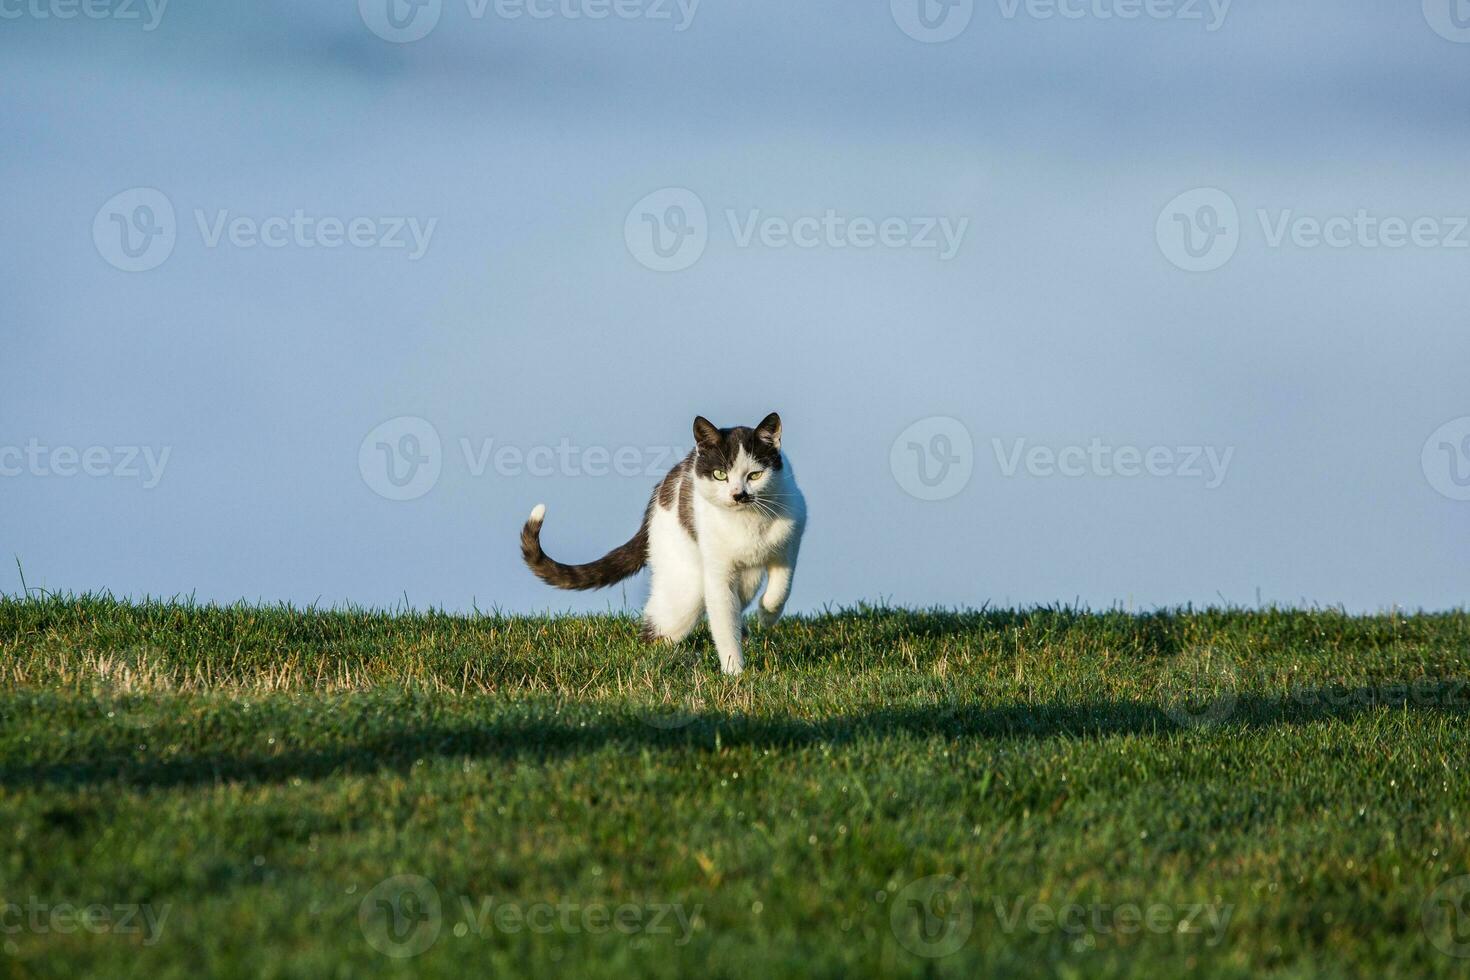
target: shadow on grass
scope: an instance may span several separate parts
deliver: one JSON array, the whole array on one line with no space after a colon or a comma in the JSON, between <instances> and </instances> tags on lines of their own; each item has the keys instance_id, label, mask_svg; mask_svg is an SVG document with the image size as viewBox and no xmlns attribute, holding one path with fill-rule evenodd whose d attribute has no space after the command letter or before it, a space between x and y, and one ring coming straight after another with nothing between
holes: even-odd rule
<instances>
[{"instance_id":1,"label":"shadow on grass","mask_svg":"<svg viewBox=\"0 0 1470 980\"><path fill-rule=\"evenodd\" d=\"M1081 632L1094 641L1108 640L1115 648L1163 658L1178 653L1186 644L1184 620L1174 611L1127 613L1117 610L1094 611L1070 606L1046 606L1024 609L895 609L879 606L863 606L807 617L803 623L820 629L845 624L871 629L894 638L931 640L952 637L1004 639L1014 642L1019 633L1034 641L1060 642L1069 632Z\"/></svg>"},{"instance_id":2,"label":"shadow on grass","mask_svg":"<svg viewBox=\"0 0 1470 980\"><path fill-rule=\"evenodd\" d=\"M608 750L705 753L720 747L785 748L843 744L869 740L939 738L959 743L1009 740L1213 737L1248 738L1254 733L1327 721L1347 721L1366 712L1397 711L1456 718L1470 714L1470 681L1454 679L1413 687L1324 688L1276 698L1253 694L1228 697L1225 712L1182 716L1177 706L1120 701L1079 704L942 705L931 708L887 708L814 720L719 713L665 714L652 707L643 715L632 705L624 718L579 718L574 710L554 718L504 719L472 724L396 728L353 742L260 755L220 752L141 762L122 745L85 762L0 765L0 786L11 789L112 784L162 788L238 781L264 783L391 771L405 773L419 762L443 757L531 763Z\"/></svg>"}]
</instances>

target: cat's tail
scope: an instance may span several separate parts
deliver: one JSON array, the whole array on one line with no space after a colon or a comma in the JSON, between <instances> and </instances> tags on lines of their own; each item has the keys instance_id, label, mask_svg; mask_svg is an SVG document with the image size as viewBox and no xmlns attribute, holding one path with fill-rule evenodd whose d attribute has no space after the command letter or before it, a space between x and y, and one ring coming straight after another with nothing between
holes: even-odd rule
<instances>
[{"instance_id":1,"label":"cat's tail","mask_svg":"<svg viewBox=\"0 0 1470 980\"><path fill-rule=\"evenodd\" d=\"M554 587L571 590L587 590L610 586L633 575L643 568L647 561L648 527L646 519L632 539L595 561L577 565L569 565L556 561L545 554L540 544L540 533L546 509L544 504L538 504L532 511L521 532L521 551L526 564L537 577Z\"/></svg>"}]
</instances>

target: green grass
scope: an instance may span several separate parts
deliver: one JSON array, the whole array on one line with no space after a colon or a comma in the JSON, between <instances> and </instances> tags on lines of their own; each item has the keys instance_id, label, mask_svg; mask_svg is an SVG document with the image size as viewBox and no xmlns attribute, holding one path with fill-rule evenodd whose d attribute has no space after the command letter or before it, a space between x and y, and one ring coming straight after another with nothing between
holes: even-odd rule
<instances>
[{"instance_id":1,"label":"green grass","mask_svg":"<svg viewBox=\"0 0 1470 980\"><path fill-rule=\"evenodd\" d=\"M0 821L9 839L0 861L0 974L19 976L736 976L795 975L1326 976L1464 974L1470 943L1470 785L1463 773L1470 750L1470 613L1353 617L1333 611L1182 611L1142 615L1055 610L955 612L865 608L788 621L752 636L743 678L720 677L707 636L673 650L644 647L627 617L534 618L125 603L97 597L0 598ZM89 905L132 922L71 931L65 910Z\"/></svg>"}]
</instances>

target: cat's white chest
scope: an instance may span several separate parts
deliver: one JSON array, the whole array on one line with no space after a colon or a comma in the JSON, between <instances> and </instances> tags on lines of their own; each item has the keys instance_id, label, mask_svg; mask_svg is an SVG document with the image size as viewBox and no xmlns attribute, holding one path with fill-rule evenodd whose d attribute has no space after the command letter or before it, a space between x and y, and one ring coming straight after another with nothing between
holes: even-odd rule
<instances>
[{"instance_id":1,"label":"cat's white chest","mask_svg":"<svg viewBox=\"0 0 1470 980\"><path fill-rule=\"evenodd\" d=\"M706 504L696 514L700 550L708 556L736 568L765 567L777 556L783 554L794 536L799 533L799 523L796 517L785 515L770 518L753 511L727 512Z\"/></svg>"}]
</instances>

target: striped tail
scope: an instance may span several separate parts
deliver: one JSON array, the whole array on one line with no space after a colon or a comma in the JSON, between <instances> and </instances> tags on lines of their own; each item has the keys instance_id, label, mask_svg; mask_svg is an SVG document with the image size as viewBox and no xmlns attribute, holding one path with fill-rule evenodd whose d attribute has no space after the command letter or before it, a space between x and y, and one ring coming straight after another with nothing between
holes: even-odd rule
<instances>
[{"instance_id":1,"label":"striped tail","mask_svg":"<svg viewBox=\"0 0 1470 980\"><path fill-rule=\"evenodd\" d=\"M590 590L613 585L635 574L644 567L647 561L648 528L646 519L632 539L595 561L585 564L569 565L556 561L545 554L540 544L540 534L546 511L545 504L538 504L531 513L521 532L521 551L526 564L537 577L553 587L571 590Z\"/></svg>"}]
</instances>

